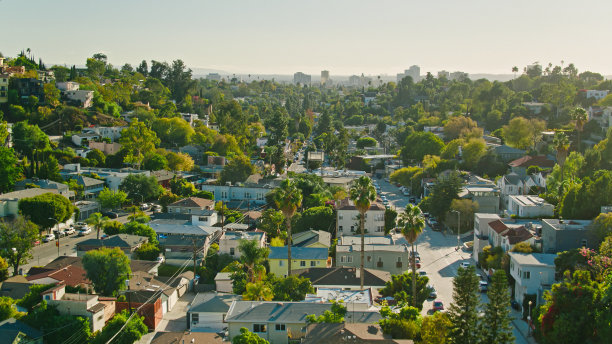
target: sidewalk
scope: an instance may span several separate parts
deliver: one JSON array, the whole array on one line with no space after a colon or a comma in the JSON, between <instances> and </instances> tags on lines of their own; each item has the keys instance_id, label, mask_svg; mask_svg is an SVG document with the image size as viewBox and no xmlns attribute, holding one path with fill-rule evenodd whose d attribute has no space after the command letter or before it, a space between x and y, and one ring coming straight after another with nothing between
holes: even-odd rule
<instances>
[{"instance_id":1,"label":"sidewalk","mask_svg":"<svg viewBox=\"0 0 612 344\"><path fill-rule=\"evenodd\" d=\"M514 331L516 339L516 343L538 344L532 336L528 336L529 331L527 322L521 319L521 313L513 310L511 314L512 321L512 325L513 325L516 331Z\"/></svg>"}]
</instances>

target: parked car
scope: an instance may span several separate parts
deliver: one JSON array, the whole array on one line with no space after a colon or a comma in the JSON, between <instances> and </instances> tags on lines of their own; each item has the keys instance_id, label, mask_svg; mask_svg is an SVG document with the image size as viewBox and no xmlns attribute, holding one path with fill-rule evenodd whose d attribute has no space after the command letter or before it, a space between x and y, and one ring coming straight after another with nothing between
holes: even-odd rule
<instances>
[{"instance_id":1,"label":"parked car","mask_svg":"<svg viewBox=\"0 0 612 344\"><path fill-rule=\"evenodd\" d=\"M164 263L165 259L163 256L160 256L156 258L156 261L160 263L160 264Z\"/></svg>"},{"instance_id":2,"label":"parked car","mask_svg":"<svg viewBox=\"0 0 612 344\"><path fill-rule=\"evenodd\" d=\"M150 209L150 205L146 203L142 203L144 204L141 204L140 209L142 210L146 210Z\"/></svg>"},{"instance_id":3,"label":"parked car","mask_svg":"<svg viewBox=\"0 0 612 344\"><path fill-rule=\"evenodd\" d=\"M54 234L49 234L44 237L43 237L42 241L45 243L52 241L54 241L56 238Z\"/></svg>"},{"instance_id":4,"label":"parked car","mask_svg":"<svg viewBox=\"0 0 612 344\"><path fill-rule=\"evenodd\" d=\"M102 234L100 237L101 240L103 240L109 237L110 236L106 234Z\"/></svg>"},{"instance_id":5,"label":"parked car","mask_svg":"<svg viewBox=\"0 0 612 344\"><path fill-rule=\"evenodd\" d=\"M479 288L480 292L487 292L488 290L488 283L485 281L481 280L479 283Z\"/></svg>"},{"instance_id":6,"label":"parked car","mask_svg":"<svg viewBox=\"0 0 612 344\"><path fill-rule=\"evenodd\" d=\"M36 246L40 245L41 241L39 240L35 240L34 242L33 240L33 245Z\"/></svg>"},{"instance_id":7,"label":"parked car","mask_svg":"<svg viewBox=\"0 0 612 344\"><path fill-rule=\"evenodd\" d=\"M409 201L409 202L413 204L416 203L416 199L413 197L411 197Z\"/></svg>"},{"instance_id":8,"label":"parked car","mask_svg":"<svg viewBox=\"0 0 612 344\"><path fill-rule=\"evenodd\" d=\"M103 213L103 215L111 219L114 219L119 217L118 213L112 211L108 211L108 212Z\"/></svg>"},{"instance_id":9,"label":"parked car","mask_svg":"<svg viewBox=\"0 0 612 344\"><path fill-rule=\"evenodd\" d=\"M433 302L433 306L432 309L434 312L438 311L442 311L444 310L444 306L442 301L440 300L436 300Z\"/></svg>"},{"instance_id":10,"label":"parked car","mask_svg":"<svg viewBox=\"0 0 612 344\"><path fill-rule=\"evenodd\" d=\"M153 211L156 213L161 213L162 211L162 206L160 205L156 205L153 207Z\"/></svg>"},{"instance_id":11,"label":"parked car","mask_svg":"<svg viewBox=\"0 0 612 344\"><path fill-rule=\"evenodd\" d=\"M82 222L77 222L74 226L76 230L81 230L85 228L88 228L88 225L86 223Z\"/></svg>"},{"instance_id":12,"label":"parked car","mask_svg":"<svg viewBox=\"0 0 612 344\"><path fill-rule=\"evenodd\" d=\"M425 212L424 211L423 215L425 218L429 218L430 214L431 213Z\"/></svg>"},{"instance_id":13,"label":"parked car","mask_svg":"<svg viewBox=\"0 0 612 344\"><path fill-rule=\"evenodd\" d=\"M416 251L410 251L410 256L414 256L418 258L419 260L420 258L420 254Z\"/></svg>"},{"instance_id":14,"label":"parked car","mask_svg":"<svg viewBox=\"0 0 612 344\"><path fill-rule=\"evenodd\" d=\"M54 229L53 234L56 238L61 238L66 236L66 233L64 231L60 230L55 230Z\"/></svg>"},{"instance_id":15,"label":"parked car","mask_svg":"<svg viewBox=\"0 0 612 344\"><path fill-rule=\"evenodd\" d=\"M421 270L417 273L421 276L426 276L427 274L427 272L423 270Z\"/></svg>"},{"instance_id":16,"label":"parked car","mask_svg":"<svg viewBox=\"0 0 612 344\"><path fill-rule=\"evenodd\" d=\"M86 228L79 231L78 234L79 237L84 236L91 233L91 229L87 227Z\"/></svg>"},{"instance_id":17,"label":"parked car","mask_svg":"<svg viewBox=\"0 0 612 344\"><path fill-rule=\"evenodd\" d=\"M431 299L435 299L437 296L437 292L434 286L432 285L428 285L428 287L430 290L430 292L428 298Z\"/></svg>"},{"instance_id":18,"label":"parked car","mask_svg":"<svg viewBox=\"0 0 612 344\"><path fill-rule=\"evenodd\" d=\"M410 196L410 192L408 190L404 190L403 192L402 190L402 194L407 197L408 196Z\"/></svg>"},{"instance_id":19,"label":"parked car","mask_svg":"<svg viewBox=\"0 0 612 344\"><path fill-rule=\"evenodd\" d=\"M463 262L460 264L460 268L461 267L465 269L467 269L470 265L470 263L468 262Z\"/></svg>"},{"instance_id":20,"label":"parked car","mask_svg":"<svg viewBox=\"0 0 612 344\"><path fill-rule=\"evenodd\" d=\"M71 226L65 230L66 235L71 235L76 233L74 232L76 232L74 227Z\"/></svg>"}]
</instances>

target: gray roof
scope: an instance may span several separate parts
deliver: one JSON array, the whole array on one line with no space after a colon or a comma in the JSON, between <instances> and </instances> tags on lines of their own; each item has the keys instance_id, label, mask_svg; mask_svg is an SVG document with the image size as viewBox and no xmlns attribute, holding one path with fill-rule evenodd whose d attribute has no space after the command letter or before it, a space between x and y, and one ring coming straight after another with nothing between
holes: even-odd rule
<instances>
[{"instance_id":1,"label":"gray roof","mask_svg":"<svg viewBox=\"0 0 612 344\"><path fill-rule=\"evenodd\" d=\"M85 176L79 175L77 178L77 182L82 185L87 186L91 186L103 184L106 183L102 180L100 180L93 178Z\"/></svg>"},{"instance_id":2,"label":"gray roof","mask_svg":"<svg viewBox=\"0 0 612 344\"><path fill-rule=\"evenodd\" d=\"M227 313L233 301L240 299L240 295L230 294L204 293L198 293L190 305L189 312L202 312Z\"/></svg>"},{"instance_id":3,"label":"gray roof","mask_svg":"<svg viewBox=\"0 0 612 344\"><path fill-rule=\"evenodd\" d=\"M0 338L7 341L7 343L12 343L17 337L19 333L23 333L30 339L40 338L43 334L42 332L14 318L10 318L0 322Z\"/></svg>"},{"instance_id":4,"label":"gray roof","mask_svg":"<svg viewBox=\"0 0 612 344\"><path fill-rule=\"evenodd\" d=\"M539 266L550 266L554 267L555 265L554 261L557 256L556 254L552 254L534 253L528 254L512 252L509 252L510 257L515 260L518 264L522 265Z\"/></svg>"},{"instance_id":5,"label":"gray roof","mask_svg":"<svg viewBox=\"0 0 612 344\"><path fill-rule=\"evenodd\" d=\"M28 184L33 184L38 186L43 189L51 189L66 190L69 188L68 185L54 181L46 179L25 179L15 183L16 188L17 187L25 187L27 183Z\"/></svg>"},{"instance_id":6,"label":"gray roof","mask_svg":"<svg viewBox=\"0 0 612 344\"><path fill-rule=\"evenodd\" d=\"M24 198L28 198L38 196L47 193L53 193L58 194L58 191L55 189L51 189L31 188L33 189L28 189L2 194L0 194L0 200L19 200Z\"/></svg>"},{"instance_id":7,"label":"gray roof","mask_svg":"<svg viewBox=\"0 0 612 344\"><path fill-rule=\"evenodd\" d=\"M260 322L297 323L305 323L307 315L312 314L321 315L327 310L331 310L332 303L320 303L288 302L245 301L233 301L227 314L226 318L226 322Z\"/></svg>"},{"instance_id":8,"label":"gray roof","mask_svg":"<svg viewBox=\"0 0 612 344\"><path fill-rule=\"evenodd\" d=\"M522 179L521 178L517 173L512 172L504 176L504 178L508 184L517 185L521 182Z\"/></svg>"},{"instance_id":9,"label":"gray roof","mask_svg":"<svg viewBox=\"0 0 612 344\"><path fill-rule=\"evenodd\" d=\"M321 248L299 247L292 246L292 259L324 260L328 258L328 248ZM269 259L287 259L288 255L288 250L286 245L281 247L270 247Z\"/></svg>"},{"instance_id":10,"label":"gray roof","mask_svg":"<svg viewBox=\"0 0 612 344\"><path fill-rule=\"evenodd\" d=\"M105 239L91 239L85 240L79 243L78 242L78 246L86 246L109 247L128 247L132 248L137 246L148 241L147 237L135 235L127 234L119 234L117 235L112 235Z\"/></svg>"},{"instance_id":11,"label":"gray roof","mask_svg":"<svg viewBox=\"0 0 612 344\"><path fill-rule=\"evenodd\" d=\"M328 247L331 245L331 235L329 232L317 230L310 230L294 234L292 238L293 246L302 247L306 247L310 245L314 244L318 242Z\"/></svg>"},{"instance_id":12,"label":"gray roof","mask_svg":"<svg viewBox=\"0 0 612 344\"><path fill-rule=\"evenodd\" d=\"M159 222L159 220L154 220L148 224L155 232L159 234L184 235L194 235L207 236L212 234L222 229L219 227L199 226L188 224L175 224Z\"/></svg>"}]
</instances>

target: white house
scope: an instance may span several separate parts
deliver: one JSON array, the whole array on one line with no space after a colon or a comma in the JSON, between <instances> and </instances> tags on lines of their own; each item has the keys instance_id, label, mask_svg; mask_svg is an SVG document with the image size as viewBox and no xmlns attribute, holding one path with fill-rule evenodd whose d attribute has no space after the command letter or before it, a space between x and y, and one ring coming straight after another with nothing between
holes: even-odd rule
<instances>
[{"instance_id":1,"label":"white house","mask_svg":"<svg viewBox=\"0 0 612 344\"><path fill-rule=\"evenodd\" d=\"M491 228L489 227L489 223L500 219L500 216L496 214L486 213L475 213L474 218L474 227L473 254L472 256L475 261L478 262L478 254L483 251L483 247L490 245L489 240Z\"/></svg>"},{"instance_id":2,"label":"white house","mask_svg":"<svg viewBox=\"0 0 612 344\"><path fill-rule=\"evenodd\" d=\"M261 248L265 247L266 243L266 239L265 232L241 232L225 231L219 239L219 253L223 253L231 255L235 259L241 258L241 253L239 247L240 240L249 240L258 242L258 247Z\"/></svg>"},{"instance_id":3,"label":"white house","mask_svg":"<svg viewBox=\"0 0 612 344\"><path fill-rule=\"evenodd\" d=\"M92 106L93 100L94 92L89 90L70 90L63 93L66 98L71 101L80 104L84 108L88 108Z\"/></svg>"},{"instance_id":4,"label":"white house","mask_svg":"<svg viewBox=\"0 0 612 344\"><path fill-rule=\"evenodd\" d=\"M221 332L226 325L224 321L225 316L228 312L233 301L242 299L240 295L228 294L220 294L214 292L210 293L198 293L192 302L188 307L187 313L188 325L188 329L195 332Z\"/></svg>"},{"instance_id":5,"label":"white house","mask_svg":"<svg viewBox=\"0 0 612 344\"><path fill-rule=\"evenodd\" d=\"M115 301L100 302L97 295L69 293L65 293L65 284L61 284L42 293L41 294L42 298L51 306L55 306L60 315L74 315L83 317L89 319L91 332L95 332L101 330L104 326L106 321L110 319L114 314L115 307L114 306Z\"/></svg>"},{"instance_id":6,"label":"white house","mask_svg":"<svg viewBox=\"0 0 612 344\"><path fill-rule=\"evenodd\" d=\"M554 214L554 206L548 203L543 199L537 196L510 195L508 198L508 203L507 210L508 214L526 218L533 218L552 217Z\"/></svg>"},{"instance_id":7,"label":"white house","mask_svg":"<svg viewBox=\"0 0 612 344\"><path fill-rule=\"evenodd\" d=\"M216 291L218 292L231 293L233 290L233 283L231 279L231 273L227 272L219 272L215 277L215 281Z\"/></svg>"},{"instance_id":8,"label":"white house","mask_svg":"<svg viewBox=\"0 0 612 344\"><path fill-rule=\"evenodd\" d=\"M56 88L61 91L63 92L68 91L74 91L79 90L80 85L79 84L79 83L71 81L66 81L68 82L56 82Z\"/></svg>"},{"instance_id":9,"label":"white house","mask_svg":"<svg viewBox=\"0 0 612 344\"><path fill-rule=\"evenodd\" d=\"M114 141L118 140L121 136L122 131L128 127L123 126L105 127L99 126L94 127L89 127L82 130L83 133L94 133L100 136L100 137L107 138L114 142Z\"/></svg>"},{"instance_id":10,"label":"white house","mask_svg":"<svg viewBox=\"0 0 612 344\"><path fill-rule=\"evenodd\" d=\"M359 212L352 201L348 197L340 202L337 208L337 232L338 236L351 235L358 235L360 230L359 219ZM385 209L383 205L377 202L373 202L365 215L364 228L369 235L384 236L384 217Z\"/></svg>"},{"instance_id":11,"label":"white house","mask_svg":"<svg viewBox=\"0 0 612 344\"><path fill-rule=\"evenodd\" d=\"M264 186L258 187L234 186L230 185L202 185L202 190L212 192L216 201L221 201L228 202L235 201L243 203L243 207L247 207L247 201L251 206L262 205L266 204L265 195L272 190L272 186L266 187Z\"/></svg>"},{"instance_id":12,"label":"white house","mask_svg":"<svg viewBox=\"0 0 612 344\"><path fill-rule=\"evenodd\" d=\"M555 266L554 261L557 256L556 254L548 254L536 253L528 254L509 252L510 260L510 273L515 281L515 300L521 304L526 294L536 294L541 296L544 290L549 289L551 285L555 282Z\"/></svg>"},{"instance_id":13,"label":"white house","mask_svg":"<svg viewBox=\"0 0 612 344\"><path fill-rule=\"evenodd\" d=\"M494 247L501 247L505 251L511 250L517 243L526 241L531 245L535 245L535 239L533 234L523 224L505 223L501 219L489 223L490 230L489 243Z\"/></svg>"},{"instance_id":14,"label":"white house","mask_svg":"<svg viewBox=\"0 0 612 344\"><path fill-rule=\"evenodd\" d=\"M610 91L608 90L581 90L586 93L586 97L587 99L591 98L595 98L596 100L600 100L606 97Z\"/></svg>"}]
</instances>

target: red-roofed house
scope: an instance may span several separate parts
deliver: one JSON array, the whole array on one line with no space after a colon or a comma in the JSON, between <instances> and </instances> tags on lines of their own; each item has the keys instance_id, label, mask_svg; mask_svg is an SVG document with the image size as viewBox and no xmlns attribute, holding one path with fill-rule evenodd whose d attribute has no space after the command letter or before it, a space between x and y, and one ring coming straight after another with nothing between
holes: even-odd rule
<instances>
[{"instance_id":1,"label":"red-roofed house","mask_svg":"<svg viewBox=\"0 0 612 344\"><path fill-rule=\"evenodd\" d=\"M86 272L82 267L73 265L68 265L58 269L38 269L35 274L26 277L27 281L32 284L51 284L62 283L69 286L75 287L79 286L85 288L91 288L91 281L86 276Z\"/></svg>"},{"instance_id":2,"label":"red-roofed house","mask_svg":"<svg viewBox=\"0 0 612 344\"><path fill-rule=\"evenodd\" d=\"M195 197L190 197L178 201L168 205L168 213L177 213L199 215L206 213L209 213L210 210L214 210L214 201L212 200Z\"/></svg>"},{"instance_id":3,"label":"red-roofed house","mask_svg":"<svg viewBox=\"0 0 612 344\"><path fill-rule=\"evenodd\" d=\"M545 169L554 167L555 162L543 155L535 156L530 156L528 155L521 158L512 161L508 164L513 172L519 175L525 177L527 168L531 166L537 166Z\"/></svg>"},{"instance_id":4,"label":"red-roofed house","mask_svg":"<svg viewBox=\"0 0 612 344\"><path fill-rule=\"evenodd\" d=\"M498 219L489 223L491 237L489 239L493 246L499 246L506 252L511 250L518 242L529 241L529 244L534 245L535 243L534 239L535 239L534 235L522 225L514 224L507 224Z\"/></svg>"}]
</instances>

